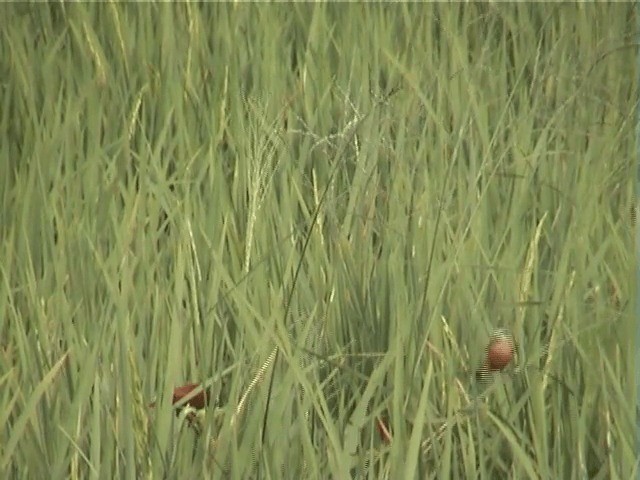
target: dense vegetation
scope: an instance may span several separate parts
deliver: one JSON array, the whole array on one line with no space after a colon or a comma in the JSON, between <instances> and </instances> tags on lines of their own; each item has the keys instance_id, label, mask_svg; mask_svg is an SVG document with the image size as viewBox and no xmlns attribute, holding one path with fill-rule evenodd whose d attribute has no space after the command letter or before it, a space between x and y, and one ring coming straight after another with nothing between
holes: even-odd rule
<instances>
[{"instance_id":1,"label":"dense vegetation","mask_svg":"<svg viewBox=\"0 0 640 480\"><path fill-rule=\"evenodd\" d=\"M0 147L0 478L247 478L628 479L637 477L635 434L634 196L637 89L636 9L633 4L322 5L176 4L104 4L2 5ZM512 332L519 346L516 360L488 383L475 381L489 337L497 327ZM173 387L193 381L207 384L215 401L195 418L170 414Z\"/></svg>"}]
</instances>

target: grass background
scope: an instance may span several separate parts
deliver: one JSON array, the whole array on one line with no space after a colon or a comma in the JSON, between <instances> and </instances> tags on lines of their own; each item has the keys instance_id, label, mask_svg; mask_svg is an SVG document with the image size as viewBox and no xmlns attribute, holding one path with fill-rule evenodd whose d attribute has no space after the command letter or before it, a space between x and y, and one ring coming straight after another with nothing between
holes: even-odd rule
<instances>
[{"instance_id":1,"label":"grass background","mask_svg":"<svg viewBox=\"0 0 640 480\"><path fill-rule=\"evenodd\" d=\"M0 474L4 478L636 478L637 470L635 438L633 192L637 96L635 5L244 5L134 4L2 5L0 140ZM519 344L517 363L486 386L473 381L489 335L497 327L510 329ZM170 413L171 389L190 380L210 385L216 402L198 417L200 434ZM386 444L375 426L383 418L394 438Z\"/></svg>"}]
</instances>

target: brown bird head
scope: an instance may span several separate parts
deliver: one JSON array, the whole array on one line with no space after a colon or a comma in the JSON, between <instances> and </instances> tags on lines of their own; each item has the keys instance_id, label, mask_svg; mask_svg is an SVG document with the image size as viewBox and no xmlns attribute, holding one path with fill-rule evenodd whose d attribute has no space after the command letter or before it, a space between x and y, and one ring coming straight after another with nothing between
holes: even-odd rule
<instances>
[{"instance_id":1,"label":"brown bird head","mask_svg":"<svg viewBox=\"0 0 640 480\"><path fill-rule=\"evenodd\" d=\"M172 404L175 405L187 397L190 397L182 404L177 408L188 406L199 410L204 408L210 403L210 388L202 389L193 395L192 392L202 386L198 383L187 383L187 384L174 388Z\"/></svg>"}]
</instances>

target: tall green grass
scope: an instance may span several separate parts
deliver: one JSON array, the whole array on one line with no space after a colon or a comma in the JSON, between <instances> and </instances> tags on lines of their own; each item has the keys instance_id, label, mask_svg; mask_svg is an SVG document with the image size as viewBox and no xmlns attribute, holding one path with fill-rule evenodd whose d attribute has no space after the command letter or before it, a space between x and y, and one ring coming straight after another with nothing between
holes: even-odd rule
<instances>
[{"instance_id":1,"label":"tall green grass","mask_svg":"<svg viewBox=\"0 0 640 480\"><path fill-rule=\"evenodd\" d=\"M636 477L635 408L632 222L637 86L634 5L239 5L106 4L4 5L1 47L0 232L0 475L4 478L456 478L627 479ZM518 361L486 386L473 380L491 331L508 327L518 342ZM198 431L170 413L172 388L193 380L210 385L215 402L198 419ZM376 427L383 419L393 438L386 444Z\"/></svg>"}]
</instances>

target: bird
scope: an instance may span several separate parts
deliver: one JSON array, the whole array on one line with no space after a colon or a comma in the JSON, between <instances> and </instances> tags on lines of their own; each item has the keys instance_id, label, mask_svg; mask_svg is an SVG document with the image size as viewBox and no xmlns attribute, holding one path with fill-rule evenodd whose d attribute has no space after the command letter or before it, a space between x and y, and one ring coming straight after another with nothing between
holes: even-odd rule
<instances>
[{"instance_id":1,"label":"bird","mask_svg":"<svg viewBox=\"0 0 640 480\"><path fill-rule=\"evenodd\" d=\"M210 394L209 389L203 389L187 400L184 405L194 408L198 410L205 408L209 404L210 398ZM202 385L195 383L188 383L186 384L175 388L173 394L172 403L174 406L196 389Z\"/></svg>"},{"instance_id":2,"label":"bird","mask_svg":"<svg viewBox=\"0 0 640 480\"><path fill-rule=\"evenodd\" d=\"M512 335L507 331L503 329L498 329L491 334L484 363L476 373L476 377L481 380L485 379L490 373L500 372L512 362L515 354L515 343Z\"/></svg>"},{"instance_id":3,"label":"bird","mask_svg":"<svg viewBox=\"0 0 640 480\"><path fill-rule=\"evenodd\" d=\"M202 389L193 395L182 404L178 406L176 404L180 403L183 399L191 394L195 390L202 386L198 383L188 383L173 389L172 404L176 408L178 415L184 407L190 407L197 410L200 410L206 407L210 401L210 388ZM155 402L153 402L148 406L151 408L155 407Z\"/></svg>"}]
</instances>

